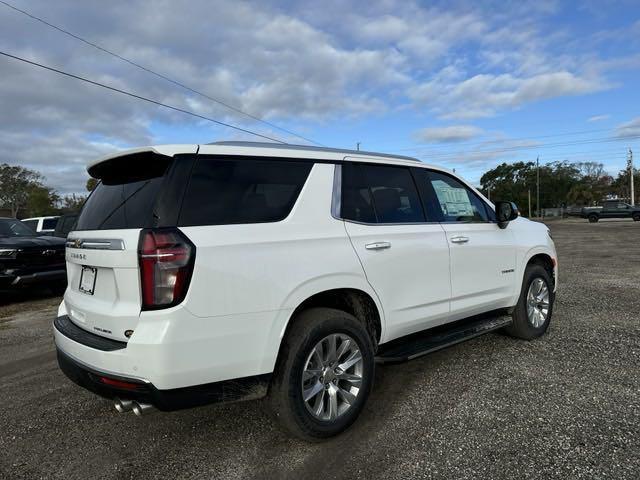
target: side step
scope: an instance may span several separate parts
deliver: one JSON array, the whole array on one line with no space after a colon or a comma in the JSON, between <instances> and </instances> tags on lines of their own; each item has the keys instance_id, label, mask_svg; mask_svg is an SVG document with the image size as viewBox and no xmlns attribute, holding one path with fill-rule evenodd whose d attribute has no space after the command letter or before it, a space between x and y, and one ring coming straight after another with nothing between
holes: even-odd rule
<instances>
[{"instance_id":1,"label":"side step","mask_svg":"<svg viewBox=\"0 0 640 480\"><path fill-rule=\"evenodd\" d=\"M489 316L475 317L465 320L441 326L394 340L394 341L381 345L376 358L376 363L387 364L408 361L453 345L505 327L512 323L512 317L501 312L500 314L494 314Z\"/></svg>"}]
</instances>

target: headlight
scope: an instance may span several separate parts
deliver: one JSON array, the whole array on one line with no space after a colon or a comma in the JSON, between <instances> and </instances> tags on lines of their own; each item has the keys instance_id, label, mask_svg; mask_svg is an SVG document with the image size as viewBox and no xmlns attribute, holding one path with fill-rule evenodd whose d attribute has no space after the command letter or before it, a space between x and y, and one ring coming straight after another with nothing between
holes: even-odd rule
<instances>
[{"instance_id":1,"label":"headlight","mask_svg":"<svg viewBox=\"0 0 640 480\"><path fill-rule=\"evenodd\" d=\"M547 233L550 239L553 240L553 237L550 230L547 230Z\"/></svg>"},{"instance_id":2,"label":"headlight","mask_svg":"<svg viewBox=\"0 0 640 480\"><path fill-rule=\"evenodd\" d=\"M17 249L0 249L0 259L15 259L19 250Z\"/></svg>"}]
</instances>

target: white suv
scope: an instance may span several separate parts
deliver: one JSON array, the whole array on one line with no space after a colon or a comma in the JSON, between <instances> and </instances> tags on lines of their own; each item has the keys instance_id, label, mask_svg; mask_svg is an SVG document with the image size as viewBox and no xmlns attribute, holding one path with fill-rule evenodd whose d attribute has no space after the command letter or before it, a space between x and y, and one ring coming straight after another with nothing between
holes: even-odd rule
<instances>
[{"instance_id":1,"label":"white suv","mask_svg":"<svg viewBox=\"0 0 640 480\"><path fill-rule=\"evenodd\" d=\"M69 285L53 326L61 369L78 384L114 401L119 411L173 410L219 401L267 397L277 419L291 432L305 439L319 439L339 433L356 420L371 390L375 364L407 360L501 327L515 337L530 339L543 335L549 325L557 282L556 250L546 226L518 217L514 204L500 201L493 205L465 181L444 170L411 158L365 152L287 145L234 142L213 144L159 146L120 152L91 164L88 173L102 181L87 201L67 242L66 255Z\"/></svg>"}]
</instances>

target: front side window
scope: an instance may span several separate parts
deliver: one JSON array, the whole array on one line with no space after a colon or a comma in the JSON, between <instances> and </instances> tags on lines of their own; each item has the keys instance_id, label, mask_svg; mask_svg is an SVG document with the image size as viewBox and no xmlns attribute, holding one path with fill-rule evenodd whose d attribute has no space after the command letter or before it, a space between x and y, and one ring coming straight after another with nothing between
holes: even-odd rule
<instances>
[{"instance_id":1,"label":"front side window","mask_svg":"<svg viewBox=\"0 0 640 480\"><path fill-rule=\"evenodd\" d=\"M489 222L489 217L484 202L470 189L453 177L439 172L431 171L427 174L437 200L437 204L441 212L443 222Z\"/></svg>"},{"instance_id":2,"label":"front side window","mask_svg":"<svg viewBox=\"0 0 640 480\"><path fill-rule=\"evenodd\" d=\"M420 198L409 168L383 165L356 164L348 162L342 166L342 185L341 218L366 223L380 223L384 224L401 223L417 223L426 221Z\"/></svg>"},{"instance_id":3,"label":"front side window","mask_svg":"<svg viewBox=\"0 0 640 480\"><path fill-rule=\"evenodd\" d=\"M22 223L32 230L32 234L37 231L37 228L38 220L25 220L27 221L23 221Z\"/></svg>"},{"instance_id":4,"label":"front side window","mask_svg":"<svg viewBox=\"0 0 640 480\"><path fill-rule=\"evenodd\" d=\"M280 221L287 217L292 209L309 174L313 164L307 161L243 158L239 159L211 158L197 158L184 198L178 222L179 226L263 223Z\"/></svg>"}]
</instances>

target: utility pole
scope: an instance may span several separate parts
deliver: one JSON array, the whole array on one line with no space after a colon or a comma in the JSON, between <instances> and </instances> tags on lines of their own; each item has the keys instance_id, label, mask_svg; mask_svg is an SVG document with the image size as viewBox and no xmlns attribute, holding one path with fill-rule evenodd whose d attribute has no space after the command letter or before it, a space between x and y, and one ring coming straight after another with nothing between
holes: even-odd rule
<instances>
[{"instance_id":1,"label":"utility pole","mask_svg":"<svg viewBox=\"0 0 640 480\"><path fill-rule=\"evenodd\" d=\"M531 191L529 187L528 192L528 211L529 213L528 218L531 219Z\"/></svg>"},{"instance_id":2,"label":"utility pole","mask_svg":"<svg viewBox=\"0 0 640 480\"><path fill-rule=\"evenodd\" d=\"M537 176L536 189L537 190L536 195L536 205L538 213L538 218L541 218L540 197L540 188L539 161L539 157L537 157L536 160L536 172Z\"/></svg>"},{"instance_id":3,"label":"utility pole","mask_svg":"<svg viewBox=\"0 0 640 480\"><path fill-rule=\"evenodd\" d=\"M487 186L488 196L488 200L491 201L491 186L489 185Z\"/></svg>"},{"instance_id":4,"label":"utility pole","mask_svg":"<svg viewBox=\"0 0 640 480\"><path fill-rule=\"evenodd\" d=\"M632 206L635 205L634 179L633 156L633 152L629 147L628 154L628 166L630 177L630 202Z\"/></svg>"},{"instance_id":5,"label":"utility pole","mask_svg":"<svg viewBox=\"0 0 640 480\"><path fill-rule=\"evenodd\" d=\"M361 150L360 149L360 146L361 142L357 142L357 151Z\"/></svg>"}]
</instances>

